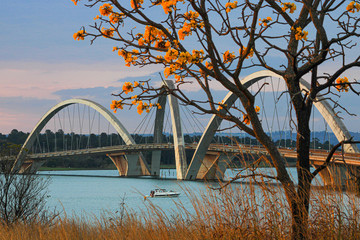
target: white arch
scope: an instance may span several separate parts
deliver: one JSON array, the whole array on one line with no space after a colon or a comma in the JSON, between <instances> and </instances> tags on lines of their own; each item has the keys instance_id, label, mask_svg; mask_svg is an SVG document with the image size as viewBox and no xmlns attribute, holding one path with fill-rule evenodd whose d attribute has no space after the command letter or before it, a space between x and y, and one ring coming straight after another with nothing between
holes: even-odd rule
<instances>
[{"instance_id":1,"label":"white arch","mask_svg":"<svg viewBox=\"0 0 360 240\"><path fill-rule=\"evenodd\" d=\"M134 140L129 133L122 124L109 110L97 103L90 100L82 99L70 99L62 102L56 105L49 110L40 120L30 134L23 145L18 155L13 167L13 171L18 171L23 163L25 159L27 153L27 149L31 148L35 141L37 136L54 115L64 108L70 105L75 104L82 104L88 106L92 108L101 114L115 129L119 134L124 141L126 145L136 144ZM145 166L147 166L146 162L144 161Z\"/></svg>"},{"instance_id":2,"label":"white arch","mask_svg":"<svg viewBox=\"0 0 360 240\"><path fill-rule=\"evenodd\" d=\"M213 115L208 124L202 136L196 149L190 164L186 175L186 179L196 178L198 172L200 168L202 159L204 159L207 150L214 136L216 131L220 125L222 121L222 119L215 115ZM351 135L342 121L335 113L329 103L322 97L318 97L316 102L314 102L314 105L319 111L328 124L339 141L350 139ZM249 87L256 82L267 77L276 77L282 79L280 75L274 73L268 70L264 70L249 75L240 81L245 87ZM224 99L223 102L227 107L228 110L234 103L237 98L232 92L229 92ZM345 152L359 152L358 147L354 144L350 144L345 146ZM306 90L310 90L310 84L303 79L300 79L300 85L302 89ZM221 110L224 112L227 110L223 109Z\"/></svg>"},{"instance_id":3,"label":"white arch","mask_svg":"<svg viewBox=\"0 0 360 240\"><path fill-rule=\"evenodd\" d=\"M187 164L186 159L185 144L180 117L180 113L179 104L177 98L170 94L166 96L159 96L158 103L161 107L156 110L155 122L154 131L154 143L161 143L163 134L164 116L167 99L169 101L169 105L171 114L172 130L173 130L174 146L175 159L176 167L177 179L184 179L187 171ZM160 166L161 151L159 150L157 151L153 151L152 155L151 168L151 174L159 174ZM175 89L174 81L170 80L163 81L163 85L170 89Z\"/></svg>"}]
</instances>

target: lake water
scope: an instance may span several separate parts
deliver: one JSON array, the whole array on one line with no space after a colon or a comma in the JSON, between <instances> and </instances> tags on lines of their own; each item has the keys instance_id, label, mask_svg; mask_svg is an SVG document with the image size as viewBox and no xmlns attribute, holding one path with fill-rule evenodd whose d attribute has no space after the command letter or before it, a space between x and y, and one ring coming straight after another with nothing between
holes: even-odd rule
<instances>
[{"instance_id":1,"label":"lake water","mask_svg":"<svg viewBox=\"0 0 360 240\"><path fill-rule=\"evenodd\" d=\"M191 209L192 207L190 200L185 194L184 187L197 194L205 192L210 184L214 187L218 186L218 183L207 183L199 181L176 181L175 169L163 169L160 175L166 179L156 179L147 177L135 178L131 178L119 177L117 170L92 170L70 171L43 171L39 172L42 177L50 177L50 184L48 188L49 196L47 203L48 207L52 208L56 207L59 210L64 210L69 217L74 214L78 216L89 215L99 216L105 212L114 213L119 210L122 202L124 202L127 208L137 211L145 210L146 206L148 200L144 201L144 195L149 195L150 190L157 188L164 188L181 192L180 196L176 198L151 198L150 201L159 206L166 211L173 211L170 209L176 209L176 203L180 202L186 207ZM237 173L228 169L225 174L227 179ZM289 168L291 175L296 177L296 172L295 168ZM270 167L262 170L268 172L273 171Z\"/></svg>"}]
</instances>

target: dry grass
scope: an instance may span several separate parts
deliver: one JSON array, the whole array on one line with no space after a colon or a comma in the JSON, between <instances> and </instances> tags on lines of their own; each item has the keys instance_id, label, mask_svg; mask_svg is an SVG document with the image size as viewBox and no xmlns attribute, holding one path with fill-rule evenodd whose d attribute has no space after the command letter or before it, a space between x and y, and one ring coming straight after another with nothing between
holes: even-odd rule
<instances>
[{"instance_id":1,"label":"dry grass","mask_svg":"<svg viewBox=\"0 0 360 240\"><path fill-rule=\"evenodd\" d=\"M66 217L58 220L51 225L43 225L39 224L3 226L0 230L0 239L118 239L224 239L289 239L291 222L288 205L283 197L281 188L274 186L269 187L250 184L234 184L221 192L210 190L201 194L191 194L190 190L184 190L192 201L193 209L187 210L181 203L177 204L176 215L168 215L150 201L147 201L147 211L140 214L125 210L116 215L93 220L84 218L71 219ZM324 189L314 189L311 202L311 213L309 223L309 239L360 239L360 209L359 200L353 193L345 191L342 192Z\"/></svg>"}]
</instances>

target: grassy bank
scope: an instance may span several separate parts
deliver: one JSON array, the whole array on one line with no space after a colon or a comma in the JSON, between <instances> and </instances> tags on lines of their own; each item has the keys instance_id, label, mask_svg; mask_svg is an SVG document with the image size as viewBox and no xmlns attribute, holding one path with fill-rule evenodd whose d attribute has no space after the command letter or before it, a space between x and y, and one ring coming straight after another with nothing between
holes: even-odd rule
<instances>
[{"instance_id":1,"label":"grassy bank","mask_svg":"<svg viewBox=\"0 0 360 240\"><path fill-rule=\"evenodd\" d=\"M193 209L185 209L183 205L179 203L173 214L166 214L156 203L156 199L145 200L147 210L140 214L126 208L126 199L124 207L110 217L103 217L99 219L89 218L61 218L49 225L36 224L4 226L0 229L0 239L147 239L278 239L289 239L291 222L289 208L283 196L281 188L273 187L269 188L265 185L246 185L236 184L220 191L211 190L195 195L189 190L183 189L191 200ZM309 230L308 239L360 239L360 203L358 197L351 192L340 192L333 189L314 190L311 199L311 212L308 226Z\"/></svg>"}]
</instances>

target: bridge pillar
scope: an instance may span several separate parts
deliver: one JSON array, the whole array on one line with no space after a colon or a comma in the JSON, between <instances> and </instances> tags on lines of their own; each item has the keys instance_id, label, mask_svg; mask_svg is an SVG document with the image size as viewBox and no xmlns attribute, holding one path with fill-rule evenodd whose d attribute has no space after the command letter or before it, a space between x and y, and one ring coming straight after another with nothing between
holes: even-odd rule
<instances>
[{"instance_id":1,"label":"bridge pillar","mask_svg":"<svg viewBox=\"0 0 360 240\"><path fill-rule=\"evenodd\" d=\"M31 174L35 174L45 162L46 161L36 160L26 160L21 166L19 173Z\"/></svg>"},{"instance_id":2,"label":"bridge pillar","mask_svg":"<svg viewBox=\"0 0 360 240\"><path fill-rule=\"evenodd\" d=\"M328 167L324 169L319 173L323 181L324 185L329 186L345 186L349 184L349 181L351 177L351 171L357 170L351 167L344 164L339 164L333 163L328 165ZM313 163L313 167L317 168L323 164L319 164Z\"/></svg>"},{"instance_id":3,"label":"bridge pillar","mask_svg":"<svg viewBox=\"0 0 360 240\"><path fill-rule=\"evenodd\" d=\"M113 154L109 154L107 155L113 162L117 168L118 171L120 176L140 176L149 175L149 172L148 172L143 160L142 156L137 153L127 153L125 156L125 153L115 153Z\"/></svg>"},{"instance_id":4,"label":"bridge pillar","mask_svg":"<svg viewBox=\"0 0 360 240\"><path fill-rule=\"evenodd\" d=\"M158 102L156 103L160 104L161 108L157 108L156 111L155 121L154 132L154 143L162 143L163 133L164 117L167 97L163 95L158 97ZM151 165L151 175L155 176L159 176L160 174L160 166L161 154L161 150L155 150L152 152Z\"/></svg>"},{"instance_id":5,"label":"bridge pillar","mask_svg":"<svg viewBox=\"0 0 360 240\"><path fill-rule=\"evenodd\" d=\"M173 133L174 143L175 160L176 166L177 179L181 180L184 179L187 171L187 165L185 148L185 144L180 117L180 111L178 102L177 98L170 94L168 96L171 116ZM175 86L172 80L166 80L165 83L170 90L176 89L175 88Z\"/></svg>"},{"instance_id":6,"label":"bridge pillar","mask_svg":"<svg viewBox=\"0 0 360 240\"><path fill-rule=\"evenodd\" d=\"M189 176L189 179L194 179L194 177L196 177L196 179L207 180L222 180L229 163L232 159L234 156L222 154L217 152L217 153L208 152L205 156L201 162L202 163L196 176Z\"/></svg>"}]
</instances>

